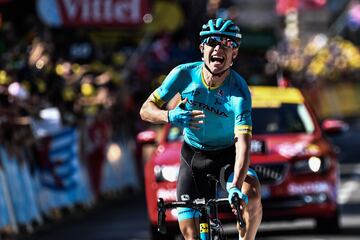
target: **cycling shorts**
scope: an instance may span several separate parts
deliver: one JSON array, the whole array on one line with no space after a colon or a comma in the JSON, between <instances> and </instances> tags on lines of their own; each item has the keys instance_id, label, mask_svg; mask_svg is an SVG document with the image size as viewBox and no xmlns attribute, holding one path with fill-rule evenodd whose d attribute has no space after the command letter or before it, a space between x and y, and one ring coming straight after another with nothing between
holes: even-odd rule
<instances>
[{"instance_id":1,"label":"cycling shorts","mask_svg":"<svg viewBox=\"0 0 360 240\"><path fill-rule=\"evenodd\" d=\"M220 170L223 166L229 164L234 165L235 161L235 145L224 149L213 151L206 151L195 148L184 142L181 151L181 160L177 186L177 201L184 201L193 200L199 198L214 198L215 196L214 190L210 187L208 179L205 175L209 174L213 175L219 180ZM189 208L178 208L178 220L180 221L200 216L200 213ZM247 174L257 178L256 172L252 169L249 169Z\"/></svg>"}]
</instances>

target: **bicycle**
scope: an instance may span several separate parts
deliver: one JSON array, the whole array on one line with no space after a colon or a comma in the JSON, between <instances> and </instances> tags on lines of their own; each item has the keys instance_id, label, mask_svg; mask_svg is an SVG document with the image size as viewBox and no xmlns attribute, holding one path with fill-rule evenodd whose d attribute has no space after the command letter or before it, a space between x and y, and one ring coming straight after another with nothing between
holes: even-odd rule
<instances>
[{"instance_id":1,"label":"bicycle","mask_svg":"<svg viewBox=\"0 0 360 240\"><path fill-rule=\"evenodd\" d=\"M184 207L191 208L200 212L199 224L200 236L200 240L222 240L226 239L222 226L220 219L218 217L218 206L223 205L229 204L228 198L218 198L214 198L208 199L202 198L191 201L184 201L166 202L161 198L158 199L158 231L162 234L166 234L166 219L165 210L172 209L180 207ZM232 204L234 205L237 212L236 217L239 224L241 228L245 228L246 224L242 216L242 212L241 203L243 200L239 197L237 193L234 193L231 199ZM221 170L220 179L221 186L226 190L226 181L225 181L229 166L226 166ZM214 194L216 197L216 192L217 186L219 181L212 175L207 175L211 187L215 189Z\"/></svg>"}]
</instances>

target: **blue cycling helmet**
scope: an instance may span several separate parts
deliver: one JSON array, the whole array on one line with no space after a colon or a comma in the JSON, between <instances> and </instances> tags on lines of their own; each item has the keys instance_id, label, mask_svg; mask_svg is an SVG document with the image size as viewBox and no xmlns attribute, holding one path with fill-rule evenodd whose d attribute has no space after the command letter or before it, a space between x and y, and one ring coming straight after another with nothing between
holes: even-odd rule
<instances>
[{"instance_id":1,"label":"blue cycling helmet","mask_svg":"<svg viewBox=\"0 0 360 240\"><path fill-rule=\"evenodd\" d=\"M210 19L207 24L204 24L200 33L200 39L202 43L207 37L212 36L218 36L227 37L229 38L238 44L238 46L240 45L240 41L242 36L239 28L233 21L229 20L225 20L221 18L216 18L218 19Z\"/></svg>"}]
</instances>

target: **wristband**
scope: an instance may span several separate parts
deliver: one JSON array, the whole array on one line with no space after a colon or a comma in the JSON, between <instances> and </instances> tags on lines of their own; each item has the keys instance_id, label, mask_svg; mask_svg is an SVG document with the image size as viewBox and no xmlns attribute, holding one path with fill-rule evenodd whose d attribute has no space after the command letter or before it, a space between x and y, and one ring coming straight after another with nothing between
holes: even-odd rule
<instances>
[{"instance_id":1,"label":"wristband","mask_svg":"<svg viewBox=\"0 0 360 240\"><path fill-rule=\"evenodd\" d=\"M233 187L229 189L228 190L228 194L229 192L228 199L229 203L232 204L232 197L234 193L237 193L240 199L242 199L245 203L247 206L248 202L248 196L240 191L237 187Z\"/></svg>"}]
</instances>

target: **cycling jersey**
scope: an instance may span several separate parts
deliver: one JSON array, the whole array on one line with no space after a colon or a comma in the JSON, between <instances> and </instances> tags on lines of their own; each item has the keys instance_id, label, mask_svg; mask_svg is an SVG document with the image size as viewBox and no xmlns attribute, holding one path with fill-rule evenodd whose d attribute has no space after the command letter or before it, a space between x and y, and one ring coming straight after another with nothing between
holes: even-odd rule
<instances>
[{"instance_id":1,"label":"cycling jersey","mask_svg":"<svg viewBox=\"0 0 360 240\"><path fill-rule=\"evenodd\" d=\"M226 148L234 144L234 133L238 132L240 133L251 134L252 129L251 112L251 96L247 85L244 79L237 73L230 69L230 73L221 85L214 88L207 86L202 75L203 62L195 62L193 63L183 64L178 66L171 71L164 81L161 86L154 91L155 102L159 107L174 97L176 93L180 94L182 99L188 99L184 109L191 110L203 110L205 115L204 123L200 125L200 129L196 130L188 127L184 128L184 141L190 145L202 150L216 150Z\"/></svg>"}]
</instances>

